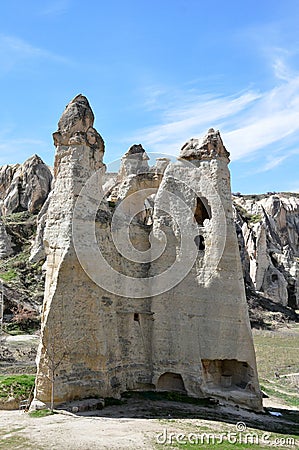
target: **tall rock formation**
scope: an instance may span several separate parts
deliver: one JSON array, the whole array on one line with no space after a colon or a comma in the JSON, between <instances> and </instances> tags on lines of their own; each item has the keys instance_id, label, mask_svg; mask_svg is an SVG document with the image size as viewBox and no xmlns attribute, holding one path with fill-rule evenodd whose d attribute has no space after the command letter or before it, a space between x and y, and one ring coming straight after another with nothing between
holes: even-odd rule
<instances>
[{"instance_id":1,"label":"tall rock formation","mask_svg":"<svg viewBox=\"0 0 299 450\"><path fill-rule=\"evenodd\" d=\"M50 170L38 155L34 155L22 164L17 164L11 166L7 165L0 167L0 197L2 214L7 215L28 210L30 213L35 214L40 210L48 195L52 187L52 175Z\"/></svg>"},{"instance_id":2,"label":"tall rock formation","mask_svg":"<svg viewBox=\"0 0 299 450\"><path fill-rule=\"evenodd\" d=\"M80 268L77 262L72 240L72 221L75 202L85 182L99 169L105 168L102 160L104 152L104 141L93 127L93 114L87 99L81 95L77 95L67 106L59 122L58 131L53 134L54 142L57 147L54 166L55 184L47 209L46 220L44 224L43 242L47 257L46 283L42 316L41 342L38 353L38 367L36 389L37 396L42 399L49 399L49 377L51 378L53 368L61 358L63 368L65 364L64 356L68 356L70 365L67 371L59 367L60 375L60 385L55 394L59 400L76 397L76 383L71 384L71 378L75 376L71 366L76 370L76 361L85 371L84 362L77 359L78 351L85 352L88 356L88 346L92 347L92 341L82 342L79 347L79 340L84 341L84 337L80 334L85 331L84 312L90 313L88 301L88 290L79 274ZM81 386L82 374L78 373L77 383ZM82 268L82 272L83 280L85 274ZM63 356L61 352L69 353Z\"/></svg>"},{"instance_id":3,"label":"tall rock formation","mask_svg":"<svg viewBox=\"0 0 299 450\"><path fill-rule=\"evenodd\" d=\"M246 304L242 273L233 219L227 153L218 132L211 129L203 143L193 140L184 145L178 163L159 160L153 168L149 168L145 151L140 145L132 146L123 159L119 176L109 178L109 189L104 193L103 140L93 127L93 114L86 98L80 94L71 101L60 119L54 141L57 148L55 160L55 186L49 202L44 228L44 244L47 256L47 270L35 398L48 403L52 394L56 403L93 396L118 397L126 390L166 390L183 392L196 397L214 396L255 409L261 409L261 394L259 389L253 345ZM115 186L111 188L111 180L115 180Z\"/></svg>"},{"instance_id":4,"label":"tall rock formation","mask_svg":"<svg viewBox=\"0 0 299 450\"><path fill-rule=\"evenodd\" d=\"M230 178L227 166L229 155L224 146L219 133L210 129L202 142L193 138L183 146L177 163L169 163L156 196L153 218L153 227L156 233L164 231L171 247L156 261L151 264L151 275L153 276L168 268L172 258L178 265L174 271L182 273L181 281L170 290L152 298L151 310L154 314L152 348L153 384L161 388L175 386L178 381L178 373L182 377L186 390L193 395L207 395L223 397L237 403L257 408L261 402L257 376L254 350L248 316L238 245L234 225L230 189ZM184 206L191 208L192 214L188 213ZM190 270L184 275L184 269L189 266ZM191 262L185 256L193 255ZM186 254L182 254L181 250L184 245Z\"/></svg>"},{"instance_id":5,"label":"tall rock formation","mask_svg":"<svg viewBox=\"0 0 299 450\"><path fill-rule=\"evenodd\" d=\"M266 195L246 196L234 196L234 203L236 207L236 220L237 226L242 232L244 243L240 245L244 261L247 261L245 269L247 282L252 282L256 290L262 292L268 297L277 303L296 309L299 307L299 200L298 194L279 193Z\"/></svg>"}]
</instances>

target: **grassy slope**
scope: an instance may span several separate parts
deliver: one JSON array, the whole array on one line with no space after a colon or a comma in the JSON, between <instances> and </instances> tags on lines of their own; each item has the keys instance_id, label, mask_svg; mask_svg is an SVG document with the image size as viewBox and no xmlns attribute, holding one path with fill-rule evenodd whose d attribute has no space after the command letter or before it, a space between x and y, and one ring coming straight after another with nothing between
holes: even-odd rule
<instances>
[{"instance_id":1,"label":"grassy slope","mask_svg":"<svg viewBox=\"0 0 299 450\"><path fill-rule=\"evenodd\" d=\"M299 361L298 355L299 349L299 324L289 326L288 328L278 329L274 331L268 331L254 330L254 338L260 383L264 391L271 397L275 397L287 405L292 406L299 407ZM289 375L291 374L298 374L298 375Z\"/></svg>"}]
</instances>

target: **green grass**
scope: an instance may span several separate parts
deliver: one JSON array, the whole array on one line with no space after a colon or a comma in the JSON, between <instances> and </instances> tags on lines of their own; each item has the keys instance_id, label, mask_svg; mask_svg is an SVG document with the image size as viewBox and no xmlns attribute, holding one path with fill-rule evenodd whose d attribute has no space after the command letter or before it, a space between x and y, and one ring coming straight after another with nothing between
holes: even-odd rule
<instances>
[{"instance_id":1,"label":"green grass","mask_svg":"<svg viewBox=\"0 0 299 450\"><path fill-rule=\"evenodd\" d=\"M259 214L252 214L250 213L244 208L238 204L236 203L234 203L235 208L236 208L239 213L243 218L246 222L253 223L257 223L261 221L262 220L262 216Z\"/></svg>"},{"instance_id":2,"label":"green grass","mask_svg":"<svg viewBox=\"0 0 299 450\"><path fill-rule=\"evenodd\" d=\"M32 221L35 216L27 211L23 211L21 212L13 213L4 217L5 222L8 223L22 223L26 222L31 219Z\"/></svg>"},{"instance_id":3,"label":"green grass","mask_svg":"<svg viewBox=\"0 0 299 450\"><path fill-rule=\"evenodd\" d=\"M0 450L25 450L23 449L30 450L37 450L45 448L43 447L38 446L27 438L23 436L17 435L12 435L14 436L5 437L0 440Z\"/></svg>"},{"instance_id":4,"label":"green grass","mask_svg":"<svg viewBox=\"0 0 299 450\"><path fill-rule=\"evenodd\" d=\"M290 449L298 448L299 440L297 435L288 435L271 432L267 432L253 428L248 428L243 432L238 431L235 425L213 422L208 422L210 427L202 426L202 422L194 421L184 424L180 421L173 420L166 422L163 431L157 432L156 435L155 447L157 450L180 449L194 450L216 448L227 450L240 449L269 450L269 448Z\"/></svg>"},{"instance_id":5,"label":"green grass","mask_svg":"<svg viewBox=\"0 0 299 450\"><path fill-rule=\"evenodd\" d=\"M13 322L6 324L4 324L4 328L6 333L13 336L17 335L28 334L32 334L36 333L36 331L40 329L40 319L38 318L34 318L29 321L21 323Z\"/></svg>"},{"instance_id":6,"label":"green grass","mask_svg":"<svg viewBox=\"0 0 299 450\"><path fill-rule=\"evenodd\" d=\"M251 216L250 214L249 221L252 223L257 223L261 221L262 220L262 216L258 214L252 214Z\"/></svg>"},{"instance_id":7,"label":"green grass","mask_svg":"<svg viewBox=\"0 0 299 450\"><path fill-rule=\"evenodd\" d=\"M35 418L40 418L55 414L55 413L48 409L44 409L42 410L38 410L29 412L29 416Z\"/></svg>"},{"instance_id":8,"label":"green grass","mask_svg":"<svg viewBox=\"0 0 299 450\"><path fill-rule=\"evenodd\" d=\"M24 427L17 427L10 429L4 428L0 428L0 450L9 450L16 449L25 450L23 449L30 450L41 450L45 447L38 446L34 443L28 438L19 434L21 432L27 428Z\"/></svg>"},{"instance_id":9,"label":"green grass","mask_svg":"<svg viewBox=\"0 0 299 450\"><path fill-rule=\"evenodd\" d=\"M299 347L299 327L298 324L287 329L271 331L266 331L254 330L254 341L256 353L258 372L260 381L262 388L270 397L274 397L282 401L287 405L299 407L298 387L299 389L299 377L283 376L287 374L298 373L299 369L298 353Z\"/></svg>"},{"instance_id":10,"label":"green grass","mask_svg":"<svg viewBox=\"0 0 299 450\"><path fill-rule=\"evenodd\" d=\"M13 280L17 278L18 275L17 274L13 269L9 269L5 272L0 273L0 278L3 280L8 282Z\"/></svg>"},{"instance_id":11,"label":"green grass","mask_svg":"<svg viewBox=\"0 0 299 450\"><path fill-rule=\"evenodd\" d=\"M189 443L185 444L174 444L170 447L163 445L165 446L157 447L161 449L166 448L174 448L190 450L204 449L213 448L217 448L223 450L239 450L248 449L269 450L270 447L267 444L266 446L255 443L251 444L227 442L217 443L216 441L213 445L212 441L210 444L204 443L203 445L199 444L198 445ZM277 448L281 449L296 448L293 444L292 446L287 445L285 446L275 446L276 450Z\"/></svg>"},{"instance_id":12,"label":"green grass","mask_svg":"<svg viewBox=\"0 0 299 450\"><path fill-rule=\"evenodd\" d=\"M6 398L11 396L17 399L20 399L28 397L34 385L35 381L35 375L0 375L0 398Z\"/></svg>"},{"instance_id":13,"label":"green grass","mask_svg":"<svg viewBox=\"0 0 299 450\"><path fill-rule=\"evenodd\" d=\"M22 331L17 323L10 323L8 324L4 324L4 329L6 333L12 336L20 335L24 334L28 334L27 331Z\"/></svg>"},{"instance_id":14,"label":"green grass","mask_svg":"<svg viewBox=\"0 0 299 450\"><path fill-rule=\"evenodd\" d=\"M299 408L299 397L292 396L292 394L286 394L278 391L273 388L267 386L261 385L261 388L263 392L264 392L271 397L275 397L279 399L284 401L285 404L289 406L293 406Z\"/></svg>"},{"instance_id":15,"label":"green grass","mask_svg":"<svg viewBox=\"0 0 299 450\"><path fill-rule=\"evenodd\" d=\"M189 443L183 444L175 443L177 444L172 444L171 448L174 448L190 450L213 448L220 448L223 450L228 450L233 449L238 450L245 449L249 449L257 448L250 444L245 444L235 443L237 444L226 442L219 443L215 442L213 445L212 440L210 443L196 444ZM261 450L269 450L269 447L260 447L259 445L258 449ZM167 449L167 446L162 446L161 449L166 447Z\"/></svg>"}]
</instances>

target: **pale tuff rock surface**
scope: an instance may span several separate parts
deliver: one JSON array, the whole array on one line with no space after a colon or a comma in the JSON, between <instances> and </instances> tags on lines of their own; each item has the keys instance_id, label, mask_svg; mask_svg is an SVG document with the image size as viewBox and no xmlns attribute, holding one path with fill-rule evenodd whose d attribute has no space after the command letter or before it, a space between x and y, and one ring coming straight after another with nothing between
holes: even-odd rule
<instances>
[{"instance_id":1,"label":"pale tuff rock surface","mask_svg":"<svg viewBox=\"0 0 299 450\"><path fill-rule=\"evenodd\" d=\"M125 176L133 175L144 172L148 172L149 168L148 162L149 158L141 144L137 145L135 144L129 148L122 158L122 161L119 176L120 180L123 180Z\"/></svg>"},{"instance_id":2,"label":"pale tuff rock surface","mask_svg":"<svg viewBox=\"0 0 299 450\"><path fill-rule=\"evenodd\" d=\"M6 165L0 168L0 196L2 203L2 214L5 215L27 210L31 213L36 213L40 210L52 187L52 175L50 170L38 155L34 155L23 163L11 166Z\"/></svg>"},{"instance_id":3,"label":"pale tuff rock surface","mask_svg":"<svg viewBox=\"0 0 299 450\"><path fill-rule=\"evenodd\" d=\"M36 235L31 247L31 251L29 260L33 263L39 262L45 259L46 255L44 245L44 233L46 225L48 209L49 208L50 200L54 190L52 190L49 194L40 211L37 217L37 226Z\"/></svg>"},{"instance_id":4,"label":"pale tuff rock surface","mask_svg":"<svg viewBox=\"0 0 299 450\"><path fill-rule=\"evenodd\" d=\"M2 216L0 224L0 259L6 258L20 251L20 247L28 238L31 233L31 225L24 224L24 227L15 225L15 226L6 223L6 217L12 214L28 211L31 214L36 214L41 209L51 190L52 186L52 175L50 170L38 155L34 155L27 160L23 164L7 165L0 167L0 215Z\"/></svg>"},{"instance_id":5,"label":"pale tuff rock surface","mask_svg":"<svg viewBox=\"0 0 299 450\"><path fill-rule=\"evenodd\" d=\"M60 145L54 133L54 141L57 146L54 171L55 175L55 185L44 211L41 211L42 223L39 238L43 235L43 243L47 257L45 295L42 322L42 339L38 353L37 398L44 399L49 397L49 377L51 373L51 361L56 364L57 358L63 360L63 364L60 370L66 374L58 379L66 384L57 388L56 395L60 400L82 396L81 390L87 392L88 388L79 387L84 380L81 371L88 372L88 366L84 360L90 358L90 353L94 353L94 335L92 329L92 322L88 324L88 330L84 328L87 324L86 319L94 314L93 298L88 284L92 284L76 259L72 241L72 219L75 202L85 182L99 169L104 169L102 158L104 151L104 142L95 130L96 141L88 145L86 133L93 124L93 114L85 97L77 96L67 107L59 124L58 134L62 133L63 139L67 139L68 145ZM62 352L68 353L67 363L71 365L66 367ZM85 138L78 143L73 137L79 136ZM70 127L64 117L70 117ZM38 241L35 250L41 251ZM74 376L73 388L71 380ZM79 369L78 376L74 374ZM81 359L83 352L85 356Z\"/></svg>"},{"instance_id":6,"label":"pale tuff rock surface","mask_svg":"<svg viewBox=\"0 0 299 450\"><path fill-rule=\"evenodd\" d=\"M229 153L224 146L219 131L215 131L212 127L208 131L208 132L202 141L198 139L193 138L186 142L183 146L180 153L180 158L188 160L208 160L211 158L217 158L222 157L229 161Z\"/></svg>"},{"instance_id":7,"label":"pale tuff rock surface","mask_svg":"<svg viewBox=\"0 0 299 450\"><path fill-rule=\"evenodd\" d=\"M240 247L244 257L247 280L252 282L256 290L261 292L276 302L297 309L299 304L299 243L298 239L299 231L299 196L295 194L283 194L278 194L255 196L235 196L234 201L236 208L236 220L243 233L245 247Z\"/></svg>"},{"instance_id":8,"label":"pale tuff rock surface","mask_svg":"<svg viewBox=\"0 0 299 450\"><path fill-rule=\"evenodd\" d=\"M7 232L4 224L0 219L0 259L6 258L7 257L14 253L13 252L11 238Z\"/></svg>"},{"instance_id":9,"label":"pale tuff rock surface","mask_svg":"<svg viewBox=\"0 0 299 450\"><path fill-rule=\"evenodd\" d=\"M10 186L12 182L14 175L18 168L19 168L20 164L16 164L14 165L5 165L0 168L0 196L1 200L5 200L6 193Z\"/></svg>"},{"instance_id":10,"label":"pale tuff rock surface","mask_svg":"<svg viewBox=\"0 0 299 450\"><path fill-rule=\"evenodd\" d=\"M104 143L102 138L93 127L94 120L94 116L89 104L87 98L80 94L79 94L67 105L58 123L58 130L53 135L54 143L56 147L80 144L88 146L92 148L100 148L104 151Z\"/></svg>"},{"instance_id":11,"label":"pale tuff rock surface","mask_svg":"<svg viewBox=\"0 0 299 450\"><path fill-rule=\"evenodd\" d=\"M124 157L118 176L104 177L105 168L102 161L104 149L103 140L93 128L93 114L86 98L80 95L70 102L62 116L53 139L57 147L55 163L55 187L50 199L44 226L44 245L47 256L47 269L42 321L42 337L37 360L38 368L35 398L49 403L51 395L51 375L55 378L54 398L57 403L94 396L117 397L126 390L153 389L185 392L196 397L215 396L256 409L262 407L251 332L249 324L238 245L233 219L227 156L219 134L210 131L204 142L205 158L193 154L175 163L160 159L153 168L149 168L146 153L140 144L131 147ZM95 175L97 190L88 189L79 209L76 203L81 197L80 190ZM87 134L91 127L96 140L90 142ZM104 195L102 185L109 187L101 204L99 199ZM170 276L164 274L164 282L158 275L170 269ZM101 254L95 252L95 246L101 250Z\"/></svg>"}]
</instances>

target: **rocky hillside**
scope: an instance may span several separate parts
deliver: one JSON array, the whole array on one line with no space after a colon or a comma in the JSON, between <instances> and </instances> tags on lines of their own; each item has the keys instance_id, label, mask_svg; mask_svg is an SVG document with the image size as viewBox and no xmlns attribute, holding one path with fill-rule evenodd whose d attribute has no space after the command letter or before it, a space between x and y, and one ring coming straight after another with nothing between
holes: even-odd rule
<instances>
[{"instance_id":1,"label":"rocky hillside","mask_svg":"<svg viewBox=\"0 0 299 450\"><path fill-rule=\"evenodd\" d=\"M291 193L277 193L277 194L242 196L234 196L236 224L240 245L240 249L244 270L244 274L247 284L254 286L255 290L264 294L275 302L295 309L299 307L299 194Z\"/></svg>"},{"instance_id":2,"label":"rocky hillside","mask_svg":"<svg viewBox=\"0 0 299 450\"><path fill-rule=\"evenodd\" d=\"M252 325L264 326L275 320L296 320L295 310L299 307L299 194L291 193L269 193L264 195L234 195L235 220ZM39 313L42 302L44 284L43 269L44 257L42 238L46 218L47 200L52 188L52 175L50 170L36 154L22 164L0 166L0 277L3 281L5 305L5 320L13 320L17 322L35 320Z\"/></svg>"},{"instance_id":3,"label":"rocky hillside","mask_svg":"<svg viewBox=\"0 0 299 450\"><path fill-rule=\"evenodd\" d=\"M42 268L43 262L31 263L29 259L32 243L35 237L37 225L37 215L48 196L52 186L52 175L50 170L38 156L34 155L22 164L8 165L0 167L0 268L1 290L3 284L4 304L4 316L6 321L14 320L10 326L18 325L29 327L37 325L39 312L43 297L44 279Z\"/></svg>"}]
</instances>

